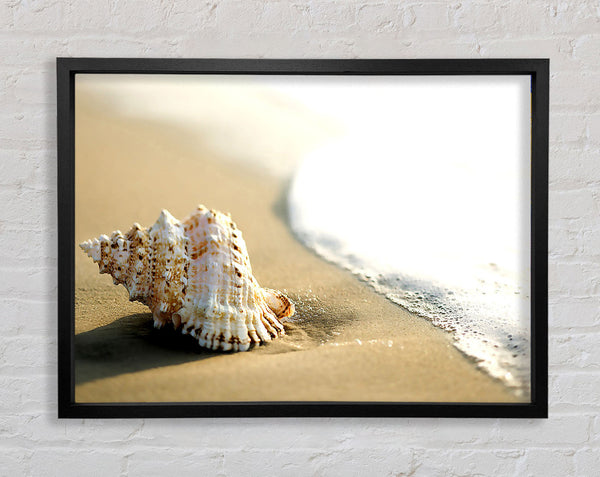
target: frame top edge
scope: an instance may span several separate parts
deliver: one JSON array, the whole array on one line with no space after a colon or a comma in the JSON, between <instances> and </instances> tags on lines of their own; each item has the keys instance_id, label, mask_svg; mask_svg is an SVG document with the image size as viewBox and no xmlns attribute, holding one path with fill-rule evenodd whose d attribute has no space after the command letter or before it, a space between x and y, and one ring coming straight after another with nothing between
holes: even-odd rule
<instances>
[{"instance_id":1,"label":"frame top edge","mask_svg":"<svg viewBox=\"0 0 600 477\"><path fill-rule=\"evenodd\" d=\"M412 74L441 75L464 74L531 74L547 70L549 63L549 58L458 58L378 59L374 58L362 59L292 59L276 58L272 59L230 58L119 58L97 57L56 57L57 67L70 73L195 74L209 73L236 74L372 74L393 75Z\"/></svg>"}]
</instances>

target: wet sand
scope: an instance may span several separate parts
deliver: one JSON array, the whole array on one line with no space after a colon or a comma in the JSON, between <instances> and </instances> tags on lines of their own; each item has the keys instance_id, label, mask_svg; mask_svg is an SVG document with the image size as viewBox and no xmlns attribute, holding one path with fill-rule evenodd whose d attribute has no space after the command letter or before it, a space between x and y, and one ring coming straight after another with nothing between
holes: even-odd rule
<instances>
[{"instance_id":1,"label":"wet sand","mask_svg":"<svg viewBox=\"0 0 600 477\"><path fill-rule=\"evenodd\" d=\"M120 114L95 91L78 86L76 117L76 243L118 229L126 232L135 221L149 227L165 207L177 218L183 218L199 203L231 214L244 235L256 278L262 286L285 291L296 304L296 313L286 324L286 336L244 353L218 353L199 348L193 338L168 329L154 330L150 311L141 304L129 302L126 289L114 286L109 275L99 275L97 266L75 244L76 268L75 371L76 375L76 402L294 401L492 402L515 402L519 400L501 383L488 377L451 345L451 336L387 300L348 272L322 260L295 239L286 224L286 183L250 166L240 166L220 156L187 128Z\"/></svg>"}]
</instances>

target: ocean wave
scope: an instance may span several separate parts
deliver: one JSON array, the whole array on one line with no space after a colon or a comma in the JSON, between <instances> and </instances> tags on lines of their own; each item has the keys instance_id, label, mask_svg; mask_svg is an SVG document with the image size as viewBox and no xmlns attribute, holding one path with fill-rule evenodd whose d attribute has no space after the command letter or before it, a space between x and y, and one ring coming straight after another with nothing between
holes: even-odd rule
<instances>
[{"instance_id":1,"label":"ocean wave","mask_svg":"<svg viewBox=\"0 0 600 477\"><path fill-rule=\"evenodd\" d=\"M396 143L368 143L346 138L315 151L304 160L295 174L288 198L290 223L294 233L305 245L327 260L349 270L390 300L452 334L455 346L466 355L474 359L482 369L523 395L529 393L530 368L529 319L529 272L527 207L522 199L527 192L518 179L522 173L517 158L500 162L470 155L460 156L440 155L439 145L412 147L410 161L404 154L407 150Z\"/></svg>"}]
</instances>

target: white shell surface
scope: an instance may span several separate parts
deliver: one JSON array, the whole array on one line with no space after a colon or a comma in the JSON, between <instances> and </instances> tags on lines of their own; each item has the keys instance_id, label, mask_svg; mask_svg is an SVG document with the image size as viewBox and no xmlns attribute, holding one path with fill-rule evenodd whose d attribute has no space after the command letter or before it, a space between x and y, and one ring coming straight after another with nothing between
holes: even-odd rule
<instances>
[{"instance_id":1,"label":"white shell surface","mask_svg":"<svg viewBox=\"0 0 600 477\"><path fill-rule=\"evenodd\" d=\"M254 344L266 342L285 333L280 320L294 314L294 305L282 292L261 288L253 276L246 246L241 233L228 215L200 206L181 223L164 209L155 224L149 229L144 229L136 223L125 236L118 230L109 237L104 235L79 245L99 265L100 273L110 273L115 284L123 284L129 291L131 300L141 301L152 309L155 327L160 327L168 323L195 337L200 345L214 350L233 351L246 351Z\"/></svg>"}]
</instances>

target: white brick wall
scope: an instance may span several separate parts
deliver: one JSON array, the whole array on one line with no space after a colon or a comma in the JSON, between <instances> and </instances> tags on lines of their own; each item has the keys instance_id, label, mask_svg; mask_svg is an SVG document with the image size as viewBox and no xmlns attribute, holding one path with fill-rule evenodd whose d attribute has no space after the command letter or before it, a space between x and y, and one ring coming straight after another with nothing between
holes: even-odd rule
<instances>
[{"instance_id":1,"label":"white brick wall","mask_svg":"<svg viewBox=\"0 0 600 477\"><path fill-rule=\"evenodd\" d=\"M0 475L68 476L151 475L395 475L433 476L502 475L600 475L600 308L600 225L597 219L600 209L600 3L596 1L519 0L479 1L294 0L118 1L5 0L0 6L0 232L0 309L2 324L0 343ZM60 421L56 420L56 191L55 56L404 58L453 57L551 57L550 229L550 419L546 421L508 420L366 419L277 419Z\"/></svg>"}]
</instances>

